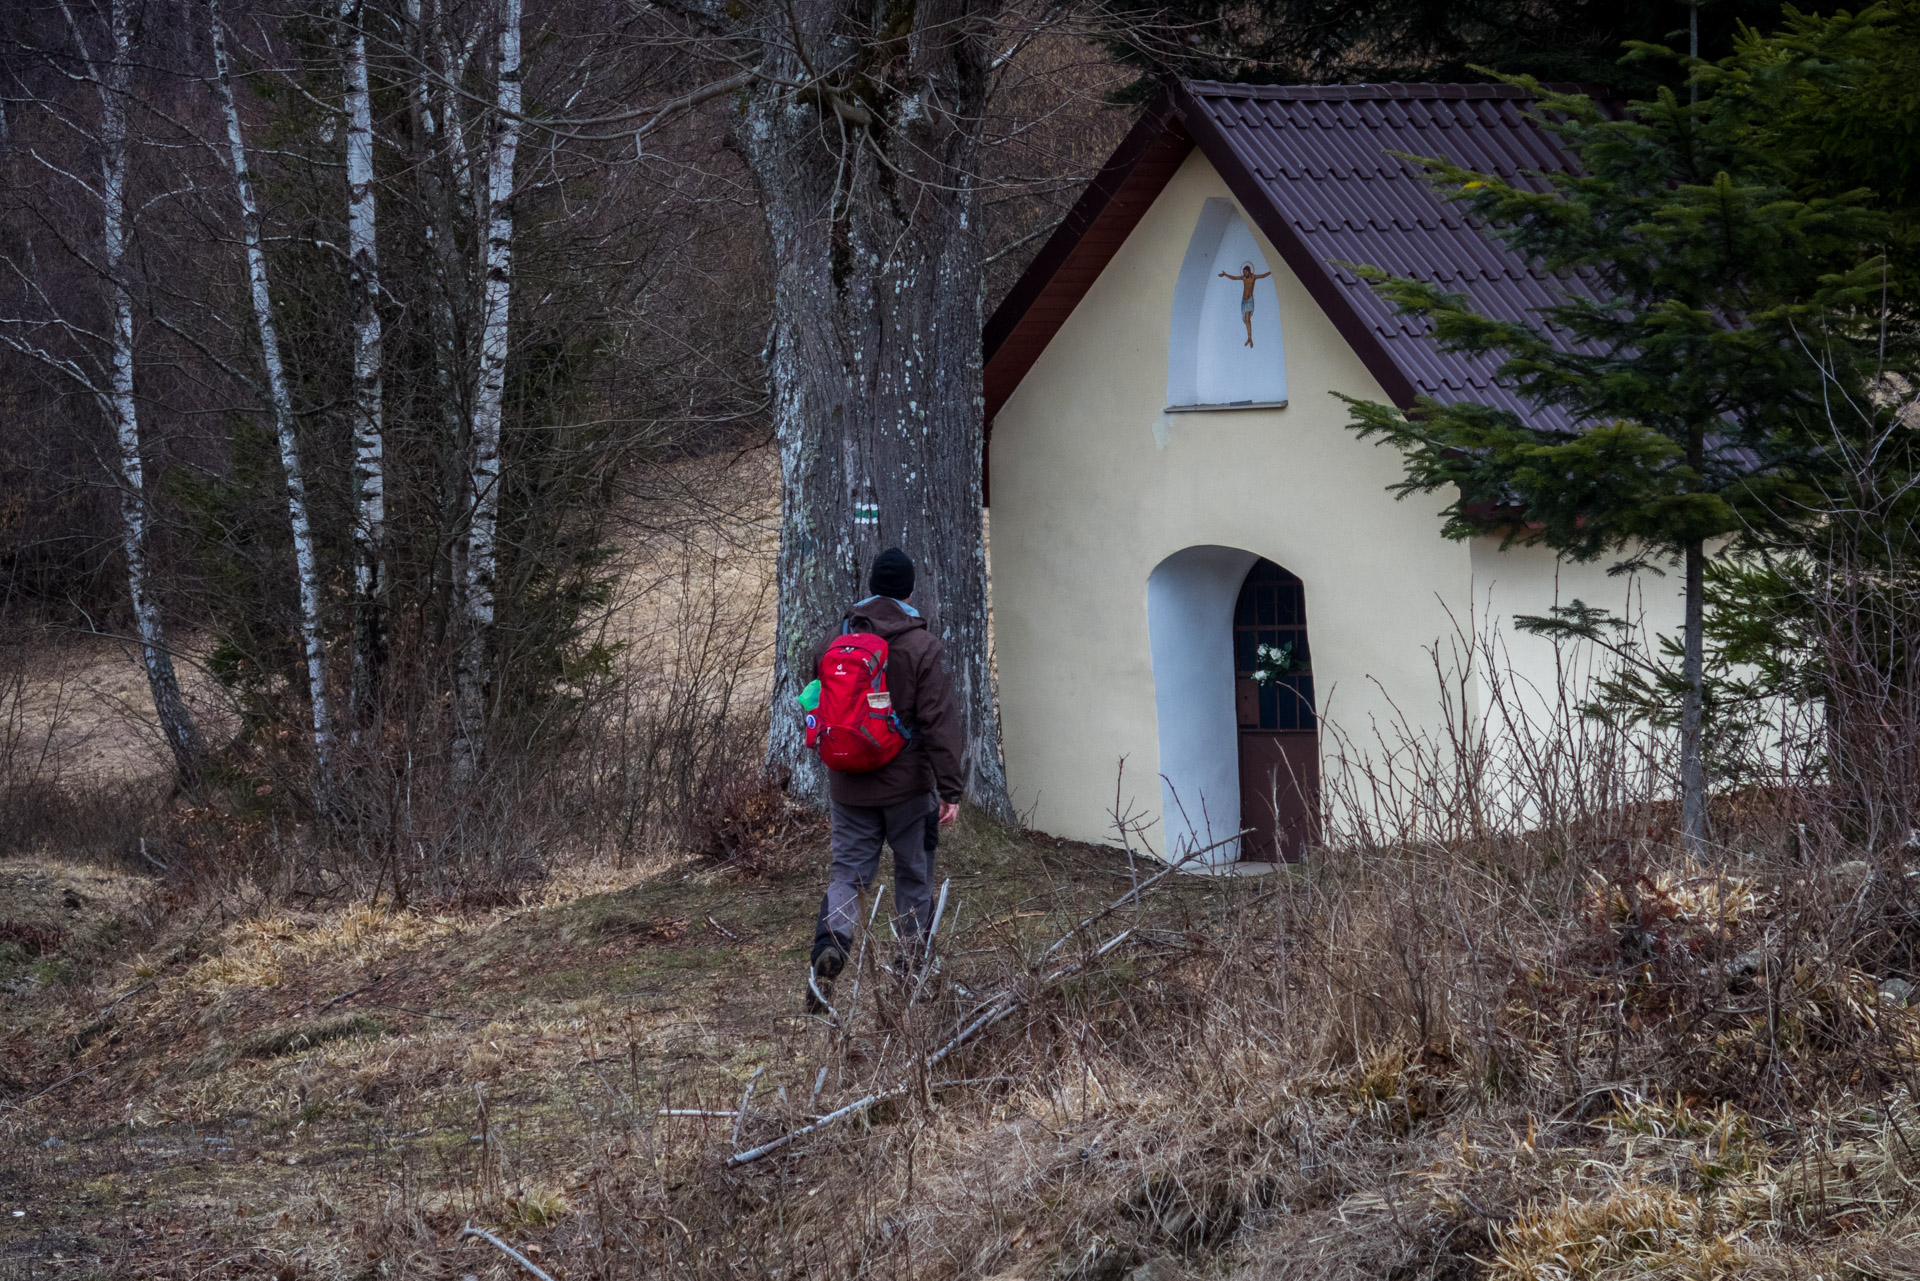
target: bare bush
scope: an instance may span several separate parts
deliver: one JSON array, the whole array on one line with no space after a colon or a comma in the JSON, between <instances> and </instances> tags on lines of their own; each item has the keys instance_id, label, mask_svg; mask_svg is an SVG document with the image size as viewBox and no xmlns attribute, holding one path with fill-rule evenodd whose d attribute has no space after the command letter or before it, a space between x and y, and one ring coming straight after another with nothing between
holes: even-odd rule
<instances>
[{"instance_id":1,"label":"bare bush","mask_svg":"<svg viewBox=\"0 0 1920 1281\"><path fill-rule=\"evenodd\" d=\"M61 857L129 858L135 855L141 823L168 791L165 778L104 778L89 776L75 761L87 745L87 732L79 711L86 693L65 673L29 662L30 645L15 642L0 644L0 853L36 852Z\"/></svg>"},{"instance_id":2,"label":"bare bush","mask_svg":"<svg viewBox=\"0 0 1920 1281\"><path fill-rule=\"evenodd\" d=\"M731 545L725 530L672 541L642 560L634 573L645 589L625 608L626 624L608 632L620 649L615 667L588 694L590 723L581 774L588 803L602 819L593 836L623 859L656 850L666 841L684 841L693 834L703 813L715 816L761 790L766 696L771 684L770 646L773 585L769 565Z\"/></svg>"}]
</instances>

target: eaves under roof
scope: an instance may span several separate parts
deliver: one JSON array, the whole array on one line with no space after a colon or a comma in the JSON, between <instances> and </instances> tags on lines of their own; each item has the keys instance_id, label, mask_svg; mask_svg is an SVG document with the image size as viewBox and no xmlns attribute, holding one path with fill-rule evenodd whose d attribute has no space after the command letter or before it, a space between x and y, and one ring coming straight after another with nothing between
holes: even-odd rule
<instances>
[{"instance_id":1,"label":"eaves under roof","mask_svg":"<svg viewBox=\"0 0 1920 1281\"><path fill-rule=\"evenodd\" d=\"M1557 138L1528 119L1529 94L1506 85L1418 84L1267 86L1185 81L1172 85L1143 115L988 322L984 332L986 422L991 421L1186 157L1196 145L1393 401L1405 409L1423 394L1444 402L1473 401L1512 409L1539 426L1569 426L1560 410L1539 410L1494 381L1497 358L1442 352L1429 336L1426 322L1401 317L1340 262L1368 265L1467 294L1485 315L1543 323L1537 311L1587 283L1579 278L1556 279L1511 251L1438 197L1419 166L1394 153L1440 158L1523 185L1541 185L1526 173L1574 167Z\"/></svg>"}]
</instances>

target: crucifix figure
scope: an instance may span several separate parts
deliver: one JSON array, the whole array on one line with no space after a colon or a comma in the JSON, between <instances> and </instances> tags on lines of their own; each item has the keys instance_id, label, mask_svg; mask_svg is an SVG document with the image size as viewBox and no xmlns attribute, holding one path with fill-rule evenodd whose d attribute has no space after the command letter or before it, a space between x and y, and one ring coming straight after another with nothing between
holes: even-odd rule
<instances>
[{"instance_id":1,"label":"crucifix figure","mask_svg":"<svg viewBox=\"0 0 1920 1281\"><path fill-rule=\"evenodd\" d=\"M1255 282L1270 276L1271 272L1255 273L1251 262L1244 262L1241 274L1222 272L1217 273L1222 278L1239 280L1244 288L1241 303L1241 313L1246 330L1246 340L1244 345L1249 348L1254 347L1252 324Z\"/></svg>"}]
</instances>

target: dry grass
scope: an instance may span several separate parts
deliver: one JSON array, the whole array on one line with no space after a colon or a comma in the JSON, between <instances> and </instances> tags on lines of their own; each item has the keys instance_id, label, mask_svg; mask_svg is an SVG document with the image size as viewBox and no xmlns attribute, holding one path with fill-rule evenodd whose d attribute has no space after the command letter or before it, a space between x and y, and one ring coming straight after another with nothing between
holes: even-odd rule
<instances>
[{"instance_id":1,"label":"dry grass","mask_svg":"<svg viewBox=\"0 0 1920 1281\"><path fill-rule=\"evenodd\" d=\"M80 1237L96 1271L154 1274L366 1276L365 1268L505 1278L513 1265L456 1232L468 1219L501 1233L556 1276L1116 1278L1152 1264L1152 1276L1561 1278L1899 1275L1906 1240L1920 1233L1920 1118L1908 1092L1920 1016L1884 994L1826 930L1878 881L1755 852L1710 870L1644 841L1628 861L1608 842L1552 881L1512 886L1496 859L1539 861L1537 848L1358 850L1260 880L1185 880L1060 952L1079 971L1045 984L1029 964L1090 907L1125 886L1123 859L994 830L970 818L947 852L957 884L944 975L918 989L863 958L860 996L842 981L839 1030L798 1016L798 980L819 863L750 880L700 859L576 865L521 904L440 916L362 906L301 914L267 904L183 902L153 935L132 931L127 954L10 1006L19 1082L0 1129L26 1220L0 1223L17 1258ZM989 989L1027 984L1027 1006L896 1100L740 1172L722 1169L734 1126L733 1111L754 1068L764 1068L738 1142L745 1147L902 1077ZM24 1097L79 1068L90 1074L35 1100ZM1129 928L1129 938L1097 958L1091 944Z\"/></svg>"},{"instance_id":2,"label":"dry grass","mask_svg":"<svg viewBox=\"0 0 1920 1281\"><path fill-rule=\"evenodd\" d=\"M1644 1277L1668 1277L1707 1281L1736 1275L1748 1269L1754 1260L1740 1237L1746 1225L1738 1219L1717 1222L1710 1208L1670 1187L1633 1185L1601 1198L1530 1212L1501 1233L1489 1276L1496 1281L1612 1281Z\"/></svg>"},{"instance_id":3,"label":"dry grass","mask_svg":"<svg viewBox=\"0 0 1920 1281\"><path fill-rule=\"evenodd\" d=\"M0 642L0 682L15 679L19 685L0 696L0 752L11 743L17 753L33 752L49 770L72 782L99 785L138 783L170 768L170 758L156 720L147 681L137 648L121 640L43 626L28 630L8 628ZM211 736L232 732L236 723L230 703L202 664L208 638L189 635L175 638L178 674L184 699Z\"/></svg>"},{"instance_id":4,"label":"dry grass","mask_svg":"<svg viewBox=\"0 0 1920 1281\"><path fill-rule=\"evenodd\" d=\"M374 966L453 935L460 925L445 915L431 917L357 903L335 913L297 915L278 909L238 920L221 931L213 954L189 968L177 981L187 987L216 997L235 988L264 989L279 987L292 974L302 974L319 965L334 961L357 969Z\"/></svg>"}]
</instances>

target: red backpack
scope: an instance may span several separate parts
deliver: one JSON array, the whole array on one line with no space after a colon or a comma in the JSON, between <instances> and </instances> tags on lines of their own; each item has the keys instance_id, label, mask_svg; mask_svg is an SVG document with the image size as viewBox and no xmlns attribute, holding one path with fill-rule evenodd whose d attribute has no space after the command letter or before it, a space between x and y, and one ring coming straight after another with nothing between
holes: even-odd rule
<instances>
[{"instance_id":1,"label":"red backpack","mask_svg":"<svg viewBox=\"0 0 1920 1281\"><path fill-rule=\"evenodd\" d=\"M851 773L870 772L895 759L911 737L894 712L885 674L890 649L887 641L869 632L844 632L830 644L819 664L820 698L814 713L808 718L807 744L817 748L822 762L830 769Z\"/></svg>"}]
</instances>

